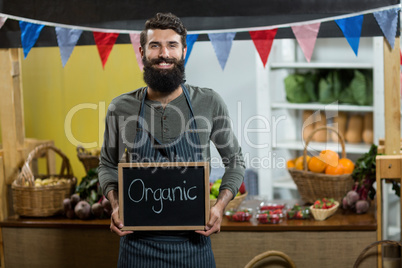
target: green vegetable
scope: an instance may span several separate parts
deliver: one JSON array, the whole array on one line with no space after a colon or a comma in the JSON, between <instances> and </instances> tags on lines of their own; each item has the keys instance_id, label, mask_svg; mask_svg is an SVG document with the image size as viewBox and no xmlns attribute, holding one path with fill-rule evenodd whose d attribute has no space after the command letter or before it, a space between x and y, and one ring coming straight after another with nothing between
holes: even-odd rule
<instances>
[{"instance_id":1,"label":"green vegetable","mask_svg":"<svg viewBox=\"0 0 402 268\"><path fill-rule=\"evenodd\" d=\"M357 105L372 105L373 101L373 93L372 72L367 70L359 70L345 69L337 70L321 70L314 73L311 72L302 74L300 73L288 75L284 81L287 100L292 103L321 102L320 103L328 104L335 102L352 104Z\"/></svg>"},{"instance_id":2,"label":"green vegetable","mask_svg":"<svg viewBox=\"0 0 402 268\"><path fill-rule=\"evenodd\" d=\"M355 164L355 168L352 174L352 178L354 179L355 183L354 190L359 193L360 197L366 200L367 196L373 200L376 193L375 187L374 189L373 184L376 180L376 165L377 147L374 143L368 152L364 154L357 160ZM400 184L395 181L392 181L393 185L393 189L396 195L400 197Z\"/></svg>"},{"instance_id":3,"label":"green vegetable","mask_svg":"<svg viewBox=\"0 0 402 268\"><path fill-rule=\"evenodd\" d=\"M305 103L310 101L310 98L308 93L306 92L304 84L305 80L304 76L299 74L292 74L288 76L287 76L284 81L287 100L292 103Z\"/></svg>"},{"instance_id":4,"label":"green vegetable","mask_svg":"<svg viewBox=\"0 0 402 268\"><path fill-rule=\"evenodd\" d=\"M79 185L77 185L75 192L79 194L81 199L85 200L91 205L95 203L102 198L103 194L99 183L98 176L98 172L97 167L93 169L89 170L86 176L82 178L82 179Z\"/></svg>"}]
</instances>

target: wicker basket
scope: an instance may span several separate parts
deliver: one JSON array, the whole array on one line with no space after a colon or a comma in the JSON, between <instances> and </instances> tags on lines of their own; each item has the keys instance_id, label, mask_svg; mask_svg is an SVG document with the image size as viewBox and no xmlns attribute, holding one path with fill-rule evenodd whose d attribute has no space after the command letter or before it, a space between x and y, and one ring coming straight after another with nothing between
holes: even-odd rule
<instances>
[{"instance_id":1,"label":"wicker basket","mask_svg":"<svg viewBox=\"0 0 402 268\"><path fill-rule=\"evenodd\" d=\"M244 201L248 194L248 192L245 192L244 194L237 196L232 200L229 202L225 209L225 211L232 210L234 210L238 208L243 201ZM210 199L210 207L211 207L216 203L216 199Z\"/></svg>"},{"instance_id":2,"label":"wicker basket","mask_svg":"<svg viewBox=\"0 0 402 268\"><path fill-rule=\"evenodd\" d=\"M86 172L87 174L90 169L97 168L99 165L99 156L91 155L91 153L81 146L77 146L77 156L84 166Z\"/></svg>"},{"instance_id":3,"label":"wicker basket","mask_svg":"<svg viewBox=\"0 0 402 268\"><path fill-rule=\"evenodd\" d=\"M306 160L307 152L307 147L314 134L318 131L325 130L329 130L333 131L338 135L342 148L342 158L346 158L344 139L342 135L333 127L324 126L315 129L308 137L306 140L303 156L304 154L304 170L299 170L295 168L289 168L288 170L297 187L302 200L307 203L314 203L315 200L323 198L333 198L340 203L342 199L347 192L352 189L354 183L351 174L335 175L329 175L322 173L318 173L307 171L307 164Z\"/></svg>"},{"instance_id":4,"label":"wicker basket","mask_svg":"<svg viewBox=\"0 0 402 268\"><path fill-rule=\"evenodd\" d=\"M71 166L68 158L57 148L50 144L42 144L44 145L37 146L28 156L17 179L13 181L12 186L13 206L16 213L22 216L43 217L51 216L57 214L63 210L63 200L71 195L74 190L76 179L73 175ZM52 150L62 157L62 164L60 173L56 175L50 174L45 174L41 175L32 173L31 168L32 160L42 156L47 150ZM54 185L39 186L35 186L35 179L44 179L51 177L58 179L65 178L67 182Z\"/></svg>"},{"instance_id":5,"label":"wicker basket","mask_svg":"<svg viewBox=\"0 0 402 268\"><path fill-rule=\"evenodd\" d=\"M335 201L335 206L332 207L328 209L318 209L314 208L314 205L310 206L310 210L315 220L323 221L331 216L336 212L339 207L339 202Z\"/></svg>"}]
</instances>

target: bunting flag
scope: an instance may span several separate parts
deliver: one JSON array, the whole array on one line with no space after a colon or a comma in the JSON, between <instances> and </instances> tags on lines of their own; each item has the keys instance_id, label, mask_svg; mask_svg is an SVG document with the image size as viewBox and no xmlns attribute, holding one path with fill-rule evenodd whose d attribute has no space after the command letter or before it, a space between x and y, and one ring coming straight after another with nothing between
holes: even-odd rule
<instances>
[{"instance_id":1,"label":"bunting flag","mask_svg":"<svg viewBox=\"0 0 402 268\"><path fill-rule=\"evenodd\" d=\"M394 48L394 43L397 29L397 25L399 8L395 8L393 9L375 12L373 14L383 33L391 47Z\"/></svg>"},{"instance_id":2,"label":"bunting flag","mask_svg":"<svg viewBox=\"0 0 402 268\"><path fill-rule=\"evenodd\" d=\"M81 35L83 31L82 30L65 28L59 27L55 27L56 37L57 35L57 40L60 52L62 63L63 68L64 68Z\"/></svg>"},{"instance_id":3,"label":"bunting flag","mask_svg":"<svg viewBox=\"0 0 402 268\"><path fill-rule=\"evenodd\" d=\"M185 65L186 65L192 50L194 44L197 40L199 35L197 34L188 34L186 38L187 50L185 60Z\"/></svg>"},{"instance_id":4,"label":"bunting flag","mask_svg":"<svg viewBox=\"0 0 402 268\"><path fill-rule=\"evenodd\" d=\"M272 47L273 42L277 32L277 29L272 29L272 30L250 31L249 33L252 40L262 61L264 67L265 67Z\"/></svg>"},{"instance_id":5,"label":"bunting flag","mask_svg":"<svg viewBox=\"0 0 402 268\"><path fill-rule=\"evenodd\" d=\"M19 23L21 31L21 42L23 49L24 55L24 59L26 58L28 54L31 49L35 44L40 34L45 25L35 24L23 21L19 21Z\"/></svg>"},{"instance_id":6,"label":"bunting flag","mask_svg":"<svg viewBox=\"0 0 402 268\"><path fill-rule=\"evenodd\" d=\"M220 65L222 69L223 70L224 70L227 60L229 56L232 45L233 40L236 34L236 32L230 32L226 33L209 33L208 36L211 42Z\"/></svg>"},{"instance_id":7,"label":"bunting flag","mask_svg":"<svg viewBox=\"0 0 402 268\"><path fill-rule=\"evenodd\" d=\"M297 41L301 48L307 61L310 62L315 45L317 37L320 27L321 23L315 23L313 24L303 25L297 26L293 26L291 27L294 34L297 40Z\"/></svg>"},{"instance_id":8,"label":"bunting flag","mask_svg":"<svg viewBox=\"0 0 402 268\"><path fill-rule=\"evenodd\" d=\"M7 19L7 17L4 17L0 16L0 29L1 29Z\"/></svg>"},{"instance_id":9,"label":"bunting flag","mask_svg":"<svg viewBox=\"0 0 402 268\"><path fill-rule=\"evenodd\" d=\"M338 26L342 31L349 44L353 50L356 56L357 56L362 27L363 19L363 15L359 15L357 16L351 17L343 19L335 20Z\"/></svg>"},{"instance_id":10,"label":"bunting flag","mask_svg":"<svg viewBox=\"0 0 402 268\"><path fill-rule=\"evenodd\" d=\"M141 55L139 48L141 47L140 42L140 34L131 33L130 35L129 33L131 43L133 47L136 57L137 62L139 67L142 72L144 67Z\"/></svg>"},{"instance_id":11,"label":"bunting flag","mask_svg":"<svg viewBox=\"0 0 402 268\"><path fill-rule=\"evenodd\" d=\"M93 32L93 34L98 50L102 62L103 68L104 68L111 51L114 45L119 34L117 33L94 32Z\"/></svg>"}]
</instances>

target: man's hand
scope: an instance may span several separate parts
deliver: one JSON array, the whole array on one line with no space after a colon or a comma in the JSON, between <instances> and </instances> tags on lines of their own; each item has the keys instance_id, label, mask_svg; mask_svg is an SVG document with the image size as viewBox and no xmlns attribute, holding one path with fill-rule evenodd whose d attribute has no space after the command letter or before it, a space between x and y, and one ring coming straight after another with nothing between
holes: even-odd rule
<instances>
[{"instance_id":1,"label":"man's hand","mask_svg":"<svg viewBox=\"0 0 402 268\"><path fill-rule=\"evenodd\" d=\"M120 236L120 237L129 234L133 233L133 231L123 231L120 229L124 227L119 217L119 209L118 196L116 191L112 190L110 191L109 191L107 196L109 200L111 203L113 211L111 215L111 221L110 230Z\"/></svg>"},{"instance_id":2,"label":"man's hand","mask_svg":"<svg viewBox=\"0 0 402 268\"><path fill-rule=\"evenodd\" d=\"M232 192L229 190L225 189L220 192L217 201L213 207L211 207L210 212L210 218L206 226L204 231L196 231L196 232L205 236L209 236L214 233L218 233L220 232L221 224L223 218L224 210L229 202L232 200L233 196Z\"/></svg>"}]
</instances>

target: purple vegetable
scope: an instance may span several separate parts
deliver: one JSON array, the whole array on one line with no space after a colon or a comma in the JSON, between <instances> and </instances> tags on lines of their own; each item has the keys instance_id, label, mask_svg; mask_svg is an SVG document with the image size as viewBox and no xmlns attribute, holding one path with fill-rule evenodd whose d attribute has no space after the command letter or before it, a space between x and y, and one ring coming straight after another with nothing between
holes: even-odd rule
<instances>
[{"instance_id":1,"label":"purple vegetable","mask_svg":"<svg viewBox=\"0 0 402 268\"><path fill-rule=\"evenodd\" d=\"M369 208L369 202L366 200L360 200L356 202L356 213L358 214L362 214L367 212Z\"/></svg>"},{"instance_id":2,"label":"purple vegetable","mask_svg":"<svg viewBox=\"0 0 402 268\"><path fill-rule=\"evenodd\" d=\"M349 207L347 200L347 197L345 196L342 200L342 208L346 209L350 208Z\"/></svg>"},{"instance_id":3,"label":"purple vegetable","mask_svg":"<svg viewBox=\"0 0 402 268\"><path fill-rule=\"evenodd\" d=\"M348 192L346 196L347 202L349 206L354 206L354 205L360 198L359 194L355 191L352 190Z\"/></svg>"}]
</instances>

